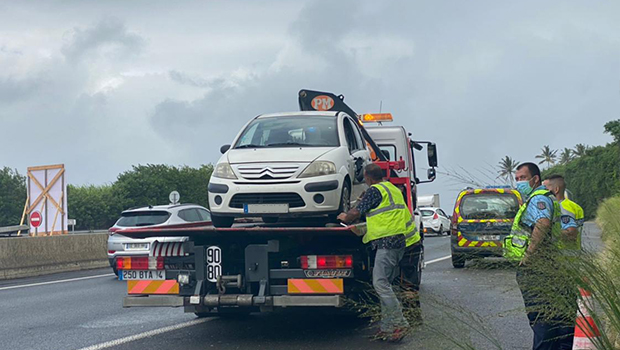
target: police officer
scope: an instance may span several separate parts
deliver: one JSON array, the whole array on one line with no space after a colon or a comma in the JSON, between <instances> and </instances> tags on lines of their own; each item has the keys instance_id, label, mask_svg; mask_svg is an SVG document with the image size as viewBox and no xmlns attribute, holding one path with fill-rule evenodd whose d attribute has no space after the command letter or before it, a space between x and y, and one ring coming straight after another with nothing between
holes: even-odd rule
<instances>
[{"instance_id":1,"label":"police officer","mask_svg":"<svg viewBox=\"0 0 620 350\"><path fill-rule=\"evenodd\" d=\"M402 307L392 287L392 282L398 273L399 263L403 257L407 241L412 242L419 240L419 235L415 229L415 224L413 218L406 205L401 192L398 188L389 182L383 180L384 172L377 164L370 164L365 167L364 174L365 181L370 186L357 206L346 213L342 213L337 217L340 221L350 224L366 214L367 231L363 238L363 243L371 243L376 252L373 270L373 286L379 297L381 305L381 317L379 337L393 341L398 341L403 338L409 325L402 313Z\"/></svg>"},{"instance_id":2,"label":"police officer","mask_svg":"<svg viewBox=\"0 0 620 350\"><path fill-rule=\"evenodd\" d=\"M504 241L504 255L507 259L520 262L517 271L517 281L523 297L530 325L534 333L533 350L553 350L565 348L570 340L563 337L561 330L565 324L563 319L548 310L553 310L551 297L549 292L554 290L553 281L558 281L553 268L555 257L559 255L555 242L561 234L559 205L553 198L553 194L542 185L540 171L537 165L533 163L524 163L518 166L515 176L517 182L516 187L525 202L515 217L511 233Z\"/></svg>"},{"instance_id":3,"label":"police officer","mask_svg":"<svg viewBox=\"0 0 620 350\"><path fill-rule=\"evenodd\" d=\"M543 182L545 182L545 186L553 193L561 208L561 214L560 218L562 230L561 243L566 249L575 250L581 250L581 237L584 220L584 213L582 208L576 203L565 196L566 186L564 177L560 175L553 175Z\"/></svg>"}]
</instances>

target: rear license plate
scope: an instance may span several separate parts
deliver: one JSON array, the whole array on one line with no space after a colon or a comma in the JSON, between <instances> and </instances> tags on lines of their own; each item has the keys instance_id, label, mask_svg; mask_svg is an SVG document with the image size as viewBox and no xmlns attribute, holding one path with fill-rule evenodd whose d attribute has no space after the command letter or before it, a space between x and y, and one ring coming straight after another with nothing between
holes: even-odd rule
<instances>
[{"instance_id":1,"label":"rear license plate","mask_svg":"<svg viewBox=\"0 0 620 350\"><path fill-rule=\"evenodd\" d=\"M122 270L119 276L119 280L165 280L165 270Z\"/></svg>"},{"instance_id":2,"label":"rear license plate","mask_svg":"<svg viewBox=\"0 0 620 350\"><path fill-rule=\"evenodd\" d=\"M126 243L125 245L125 249L128 250L148 250L149 248L149 243Z\"/></svg>"},{"instance_id":3,"label":"rear license plate","mask_svg":"<svg viewBox=\"0 0 620 350\"><path fill-rule=\"evenodd\" d=\"M288 279L287 288L289 294L343 294L343 279L332 279L320 278L318 279Z\"/></svg>"},{"instance_id":4,"label":"rear license plate","mask_svg":"<svg viewBox=\"0 0 620 350\"><path fill-rule=\"evenodd\" d=\"M244 204L244 213L249 214L285 214L289 212L289 204Z\"/></svg>"},{"instance_id":5,"label":"rear license plate","mask_svg":"<svg viewBox=\"0 0 620 350\"><path fill-rule=\"evenodd\" d=\"M499 241L500 239L500 235L482 235L484 236L479 236L479 240L482 241Z\"/></svg>"}]
</instances>

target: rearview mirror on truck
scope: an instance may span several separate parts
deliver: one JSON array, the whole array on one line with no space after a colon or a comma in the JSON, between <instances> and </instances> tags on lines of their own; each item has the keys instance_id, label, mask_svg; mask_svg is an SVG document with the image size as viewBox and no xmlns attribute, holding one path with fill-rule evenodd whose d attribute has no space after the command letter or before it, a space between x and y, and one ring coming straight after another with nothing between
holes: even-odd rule
<instances>
[{"instance_id":1,"label":"rearview mirror on truck","mask_svg":"<svg viewBox=\"0 0 620 350\"><path fill-rule=\"evenodd\" d=\"M220 151L223 154L227 152L231 147L232 146L228 144L226 145L221 146Z\"/></svg>"},{"instance_id":2,"label":"rearview mirror on truck","mask_svg":"<svg viewBox=\"0 0 620 350\"><path fill-rule=\"evenodd\" d=\"M427 152L428 162L430 167L437 167L437 151L436 144L434 143L429 143L427 147Z\"/></svg>"},{"instance_id":3,"label":"rearview mirror on truck","mask_svg":"<svg viewBox=\"0 0 620 350\"><path fill-rule=\"evenodd\" d=\"M427 178L432 181L436 178L436 170L433 168L429 168L427 171Z\"/></svg>"}]
</instances>

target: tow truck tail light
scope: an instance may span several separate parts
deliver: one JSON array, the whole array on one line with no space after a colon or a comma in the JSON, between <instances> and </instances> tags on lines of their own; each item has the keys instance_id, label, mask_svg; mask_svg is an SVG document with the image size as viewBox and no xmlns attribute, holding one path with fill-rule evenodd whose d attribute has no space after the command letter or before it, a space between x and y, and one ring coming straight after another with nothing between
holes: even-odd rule
<instances>
[{"instance_id":1,"label":"tow truck tail light","mask_svg":"<svg viewBox=\"0 0 620 350\"><path fill-rule=\"evenodd\" d=\"M164 257L116 257L116 264L117 270L164 270Z\"/></svg>"},{"instance_id":2,"label":"tow truck tail light","mask_svg":"<svg viewBox=\"0 0 620 350\"><path fill-rule=\"evenodd\" d=\"M353 257L350 255L309 255L300 257L302 269L326 269L349 268L353 268Z\"/></svg>"}]
</instances>

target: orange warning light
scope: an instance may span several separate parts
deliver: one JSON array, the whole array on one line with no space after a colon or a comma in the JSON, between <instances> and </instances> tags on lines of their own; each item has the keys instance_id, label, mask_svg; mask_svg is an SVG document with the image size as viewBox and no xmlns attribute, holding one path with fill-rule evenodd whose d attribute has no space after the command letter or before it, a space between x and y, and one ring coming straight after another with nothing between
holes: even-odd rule
<instances>
[{"instance_id":1,"label":"orange warning light","mask_svg":"<svg viewBox=\"0 0 620 350\"><path fill-rule=\"evenodd\" d=\"M365 114L361 115L361 121L366 122L384 122L393 121L393 117L392 117L391 113L377 113L373 114Z\"/></svg>"}]
</instances>

